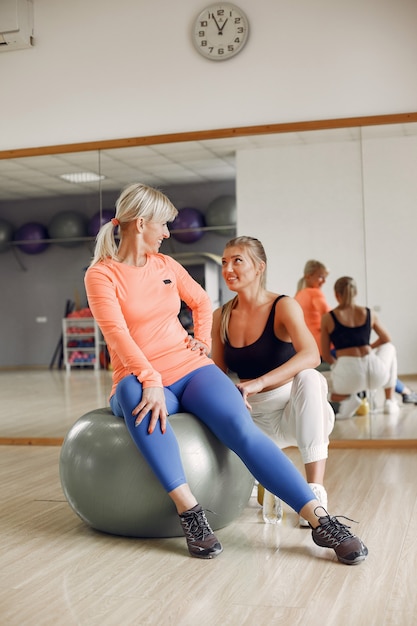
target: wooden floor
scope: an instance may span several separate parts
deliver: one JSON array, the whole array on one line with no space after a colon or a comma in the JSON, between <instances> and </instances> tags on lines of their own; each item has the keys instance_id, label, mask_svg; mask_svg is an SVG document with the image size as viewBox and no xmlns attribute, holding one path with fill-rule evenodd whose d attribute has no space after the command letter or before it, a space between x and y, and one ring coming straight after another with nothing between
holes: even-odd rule
<instances>
[{"instance_id":1,"label":"wooden floor","mask_svg":"<svg viewBox=\"0 0 417 626\"><path fill-rule=\"evenodd\" d=\"M224 553L212 562L189 558L184 538L162 539L127 539L95 532L82 522L65 501L59 481L59 445L2 445L0 449L0 626L7 626L140 625L207 626L273 625L346 626L411 626L417 624L416 570L417 566L417 457L416 449L396 448L330 449L326 480L331 514L346 515L358 521L352 528L369 546L368 560L353 568L338 563L332 551L319 548L313 544L310 531L299 527L297 516L284 505L284 520L278 526L264 525L256 497L252 497L240 518L217 533L224 546ZM62 395L60 407L56 396L48 413L48 390L40 384L40 376L20 373L17 379L27 400L16 399L39 427L37 434L60 438L64 421L67 428L84 411L104 405L101 391L72 374L66 382L59 376L52 376L53 383ZM2 385L2 423L6 397L14 395ZM301 469L297 450L291 449L286 452ZM36 401L27 391L37 386Z\"/></svg>"},{"instance_id":2,"label":"wooden floor","mask_svg":"<svg viewBox=\"0 0 417 626\"><path fill-rule=\"evenodd\" d=\"M413 450L332 450L328 464L327 485L332 513L347 515L359 521L354 530L367 543L370 553L367 560L359 566L350 567L337 563L332 551L319 548L313 544L309 530L297 527L297 516L286 508L283 522L279 526L264 525L254 496L238 521L217 532L225 551L213 561L202 561L189 557L182 538L153 540L120 538L99 533L90 529L74 514L63 497L58 476L59 447L2 446L0 450L1 493L0 550L0 622L2 626L145 625L207 626L284 624L289 625L374 626L413 625L417 623L416 569L417 563L417 456ZM289 455L298 458L292 449Z\"/></svg>"}]
</instances>

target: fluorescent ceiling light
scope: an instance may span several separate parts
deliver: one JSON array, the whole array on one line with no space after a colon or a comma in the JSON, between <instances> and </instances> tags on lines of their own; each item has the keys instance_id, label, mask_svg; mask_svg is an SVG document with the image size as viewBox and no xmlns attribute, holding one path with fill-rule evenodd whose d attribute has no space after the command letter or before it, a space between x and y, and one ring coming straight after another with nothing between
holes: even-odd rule
<instances>
[{"instance_id":1,"label":"fluorescent ceiling light","mask_svg":"<svg viewBox=\"0 0 417 626\"><path fill-rule=\"evenodd\" d=\"M73 173L60 175L60 178L72 183L79 184L92 182L96 182L104 179L105 176L89 172L76 172L78 173Z\"/></svg>"}]
</instances>

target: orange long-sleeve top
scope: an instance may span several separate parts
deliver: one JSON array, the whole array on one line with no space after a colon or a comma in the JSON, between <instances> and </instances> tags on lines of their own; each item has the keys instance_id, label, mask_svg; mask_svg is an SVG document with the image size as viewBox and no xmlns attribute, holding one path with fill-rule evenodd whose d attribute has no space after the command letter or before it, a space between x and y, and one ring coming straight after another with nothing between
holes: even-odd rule
<instances>
[{"instance_id":1,"label":"orange long-sleeve top","mask_svg":"<svg viewBox=\"0 0 417 626\"><path fill-rule=\"evenodd\" d=\"M298 292L295 297L303 310L304 314L304 318L307 326L315 338L319 350L321 355L321 319L323 315L329 311L331 307L329 306L321 289L317 287L305 287Z\"/></svg>"},{"instance_id":2,"label":"orange long-sleeve top","mask_svg":"<svg viewBox=\"0 0 417 626\"><path fill-rule=\"evenodd\" d=\"M208 357L187 348L188 336L178 317L182 299L189 307L193 313L194 337L211 349L212 308L209 296L204 290L177 261L167 255L155 254L147 256L146 264L141 267L135 267L109 259L97 263L88 269L85 276L85 283L89 307L102 332L108 348L113 370L113 383L110 395L114 394L118 382L127 375L134 374L145 388L153 386L168 386L195 369L214 362Z\"/></svg>"}]
</instances>

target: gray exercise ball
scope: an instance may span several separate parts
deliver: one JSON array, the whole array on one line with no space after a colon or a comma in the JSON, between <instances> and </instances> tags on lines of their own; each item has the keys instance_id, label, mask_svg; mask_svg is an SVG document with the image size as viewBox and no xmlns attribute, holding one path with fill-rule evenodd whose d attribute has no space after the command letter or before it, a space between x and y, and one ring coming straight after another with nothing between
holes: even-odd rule
<instances>
[{"instance_id":1,"label":"gray exercise ball","mask_svg":"<svg viewBox=\"0 0 417 626\"><path fill-rule=\"evenodd\" d=\"M211 231L217 234L229 237L235 236L236 232L237 213L236 200L235 196L227 195L223 195L212 201L207 208L205 214L206 225L211 227L218 226L220 227L229 226L235 227L231 229L221 228Z\"/></svg>"},{"instance_id":2,"label":"gray exercise ball","mask_svg":"<svg viewBox=\"0 0 417 626\"><path fill-rule=\"evenodd\" d=\"M86 523L97 530L116 535L138 537L174 537L183 535L178 516L171 500L134 444L122 418L115 417L108 408L93 410L83 416L72 426L63 443L60 456L60 476L63 492L73 511ZM253 478L240 459L216 439L205 426L189 413L177 413L169 418L179 443L182 459L188 482L196 498L206 510L208 520L214 530L227 526L242 513L250 498L254 482Z\"/></svg>"},{"instance_id":3,"label":"gray exercise ball","mask_svg":"<svg viewBox=\"0 0 417 626\"><path fill-rule=\"evenodd\" d=\"M77 239L87 236L87 223L86 219L82 213L74 210L67 210L58 213L53 216L48 226L48 230L50 238L59 240L57 244L64 247L75 247L83 243Z\"/></svg>"}]
</instances>

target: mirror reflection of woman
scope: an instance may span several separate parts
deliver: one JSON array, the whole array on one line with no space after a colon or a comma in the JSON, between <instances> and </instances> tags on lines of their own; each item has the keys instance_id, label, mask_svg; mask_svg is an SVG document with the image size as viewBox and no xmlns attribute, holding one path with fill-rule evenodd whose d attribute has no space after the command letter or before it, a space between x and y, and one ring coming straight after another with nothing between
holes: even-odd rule
<instances>
[{"instance_id":1,"label":"mirror reflection of woman","mask_svg":"<svg viewBox=\"0 0 417 626\"><path fill-rule=\"evenodd\" d=\"M327 399L328 390L326 380L315 368L320 362L318 348L305 323L301 307L293 298L268 291L266 287L266 270L267 262L264 249L260 241L251 237L238 237L226 243L222 260L222 274L228 288L237 293L234 298L214 312L212 358L223 371L235 373L239 379L238 386L255 423L281 447L298 446L303 461L307 480L320 503L327 509L327 495L324 485L324 479L330 433L334 424L334 413ZM301 516L300 525L307 525Z\"/></svg>"},{"instance_id":2,"label":"mirror reflection of woman","mask_svg":"<svg viewBox=\"0 0 417 626\"><path fill-rule=\"evenodd\" d=\"M319 350L321 355L321 320L323 315L331 309L322 290L329 272L325 265L319 261L314 259L309 259L305 264L303 277L299 281L297 285L297 291L295 298L303 310L306 324L309 329L312 333L316 341Z\"/></svg>"},{"instance_id":3,"label":"mirror reflection of woman","mask_svg":"<svg viewBox=\"0 0 417 626\"><path fill-rule=\"evenodd\" d=\"M361 403L358 393L367 390L385 389L384 413L394 415L398 413L399 407L395 399L395 387L397 379L397 362L396 351L387 331L381 323L375 312L368 308L356 304L357 288L355 280L351 277L345 276L338 279L333 287L338 306L324 315L322 319L321 338L323 358L332 365L332 401L340 403L337 415L339 419L346 419L354 416ZM376 334L376 339L371 343L371 331ZM334 345L335 357L332 347Z\"/></svg>"},{"instance_id":4,"label":"mirror reflection of woman","mask_svg":"<svg viewBox=\"0 0 417 626\"><path fill-rule=\"evenodd\" d=\"M325 283L329 273L328 268L321 262L314 259L310 259L305 264L303 276L298 282L295 298L302 308L307 326L315 338L323 363L325 370L330 366L323 357L321 341L321 320L323 315L331 310L331 306L327 302L324 294L322 288ZM397 378L395 386L395 392L401 395L402 403L407 404L417 404L417 393L408 387L401 379ZM360 406L356 414L362 414ZM334 357L334 348L331 355Z\"/></svg>"}]
</instances>

